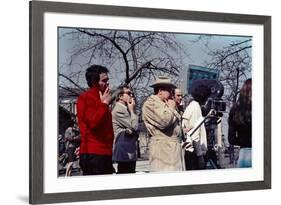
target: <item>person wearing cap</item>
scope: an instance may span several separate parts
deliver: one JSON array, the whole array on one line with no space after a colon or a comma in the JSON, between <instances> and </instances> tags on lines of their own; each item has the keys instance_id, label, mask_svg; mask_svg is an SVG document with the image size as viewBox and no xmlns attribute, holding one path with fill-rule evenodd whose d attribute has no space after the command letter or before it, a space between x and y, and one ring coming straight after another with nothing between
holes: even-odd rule
<instances>
[{"instance_id":1,"label":"person wearing cap","mask_svg":"<svg viewBox=\"0 0 281 205\"><path fill-rule=\"evenodd\" d=\"M161 76L156 79L156 80L151 86L154 90L154 94L147 98L143 105L142 110L142 116L146 127L151 137L149 151L150 149L149 163L151 172L160 171L183 171L184 169L183 151L181 145L181 133L180 116L176 109L176 104L174 100L172 100L172 90L177 87L172 83L170 78Z\"/></svg>"}]
</instances>

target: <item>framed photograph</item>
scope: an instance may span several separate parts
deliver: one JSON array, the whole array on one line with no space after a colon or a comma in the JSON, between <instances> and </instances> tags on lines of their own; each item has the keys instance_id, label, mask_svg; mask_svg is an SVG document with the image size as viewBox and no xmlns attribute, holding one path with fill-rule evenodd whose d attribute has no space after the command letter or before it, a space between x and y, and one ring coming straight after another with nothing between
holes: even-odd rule
<instances>
[{"instance_id":1,"label":"framed photograph","mask_svg":"<svg viewBox=\"0 0 281 205\"><path fill-rule=\"evenodd\" d=\"M69 3L30 1L30 8L30 191L30 204L133 198L174 195L266 189L271 189L271 17L267 16L129 7ZM121 133L128 135L136 134L133 151L126 155L133 163L133 172L127 163L125 174L119 174L124 167L116 154ZM137 129L122 127L122 132L118 131L115 107L123 102L129 117L136 116ZM199 104L201 121L189 126L184 122L191 123L188 112L190 105L195 102ZM149 109L149 99L155 99L155 95L168 111L158 115L156 109ZM170 146L159 148L161 143L156 143L164 138L168 141L175 137L173 147L181 146L176 153ZM155 131L155 126L167 120L167 112L173 113L172 124ZM107 70L99 73L97 81L89 73L98 68ZM96 161L93 170L89 171L89 156L94 156ZM102 118L94 112L107 112L108 118ZM96 172L99 166L104 167L108 164L107 171ZM93 99L99 100L91 109L84 106L90 106ZM108 141L104 140L99 141L102 135L111 137ZM96 91L97 98L88 95ZM86 139L86 135L94 140L90 143ZM244 123L242 127L237 123L237 119ZM167 168L165 163L175 163ZM238 116L234 110L238 110L242 114ZM91 100L85 101L87 95ZM99 118L101 123L95 124ZM177 103L177 93L180 99ZM152 118L158 122L151 122Z\"/></svg>"}]
</instances>

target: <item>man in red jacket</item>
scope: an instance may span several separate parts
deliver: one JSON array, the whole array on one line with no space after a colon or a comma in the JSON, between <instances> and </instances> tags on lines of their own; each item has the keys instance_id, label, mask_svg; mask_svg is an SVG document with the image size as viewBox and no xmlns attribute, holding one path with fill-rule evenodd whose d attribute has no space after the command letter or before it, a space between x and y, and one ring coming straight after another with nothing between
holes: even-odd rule
<instances>
[{"instance_id":1,"label":"man in red jacket","mask_svg":"<svg viewBox=\"0 0 281 205\"><path fill-rule=\"evenodd\" d=\"M97 65L91 65L86 71L86 77L87 83L90 88L85 92L80 95L77 101L77 110L78 122L80 130L81 139L80 150L80 166L82 169L84 175L111 174L114 172L112 164L112 149L114 136L113 132L111 112L109 108L109 104L111 100L110 90L108 84L108 69L105 67Z\"/></svg>"}]
</instances>

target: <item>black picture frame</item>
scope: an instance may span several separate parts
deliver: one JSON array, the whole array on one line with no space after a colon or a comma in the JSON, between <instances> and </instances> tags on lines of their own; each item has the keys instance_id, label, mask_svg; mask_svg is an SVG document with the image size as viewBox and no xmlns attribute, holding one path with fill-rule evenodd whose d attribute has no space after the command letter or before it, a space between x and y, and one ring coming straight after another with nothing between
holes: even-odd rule
<instances>
[{"instance_id":1,"label":"black picture frame","mask_svg":"<svg viewBox=\"0 0 281 205\"><path fill-rule=\"evenodd\" d=\"M220 13L191 11L160 9L97 5L55 2L50 2L30 1L30 89L30 166L29 181L30 185L29 192L30 196L29 199L30 204L64 202L117 199L173 195L182 195L189 194L234 191L246 190L271 189L271 16ZM44 12L62 13L78 14L119 16L161 19L190 20L208 22L219 22L262 25L264 29L264 37L263 41L264 51L264 118L264 171L264 180L257 181L195 185L186 185L144 188L127 189L92 191L88 191L44 194L43 165L43 153L44 147L43 132L44 106L43 102L44 94L44 47L43 43L44 35Z\"/></svg>"}]
</instances>

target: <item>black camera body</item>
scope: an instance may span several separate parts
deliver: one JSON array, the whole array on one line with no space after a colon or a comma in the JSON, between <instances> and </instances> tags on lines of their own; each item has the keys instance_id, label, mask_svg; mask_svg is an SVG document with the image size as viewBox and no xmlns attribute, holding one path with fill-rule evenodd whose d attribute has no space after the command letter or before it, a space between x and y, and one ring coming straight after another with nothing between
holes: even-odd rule
<instances>
[{"instance_id":1,"label":"black camera body","mask_svg":"<svg viewBox=\"0 0 281 205\"><path fill-rule=\"evenodd\" d=\"M213 109L217 112L225 112L226 110L226 102L221 99L213 99L208 102L209 103L210 101L210 105L211 109Z\"/></svg>"},{"instance_id":2,"label":"black camera body","mask_svg":"<svg viewBox=\"0 0 281 205\"><path fill-rule=\"evenodd\" d=\"M206 103L206 104L203 109L205 108L204 114L207 115L212 108L214 111L213 115L218 116L216 117L221 117L223 116L223 112L227 111L226 110L226 102L221 99L215 99L209 98Z\"/></svg>"},{"instance_id":3,"label":"black camera body","mask_svg":"<svg viewBox=\"0 0 281 205\"><path fill-rule=\"evenodd\" d=\"M205 79L201 79L199 80L195 80L192 84L191 89L190 87L190 92L194 99L200 103L202 109L202 113L205 117L210 111L212 108L215 112L215 115L221 117L224 111L225 113L226 109L226 102L222 100L221 96L222 97L224 92L224 88L222 84L218 81L217 80Z\"/></svg>"}]
</instances>

